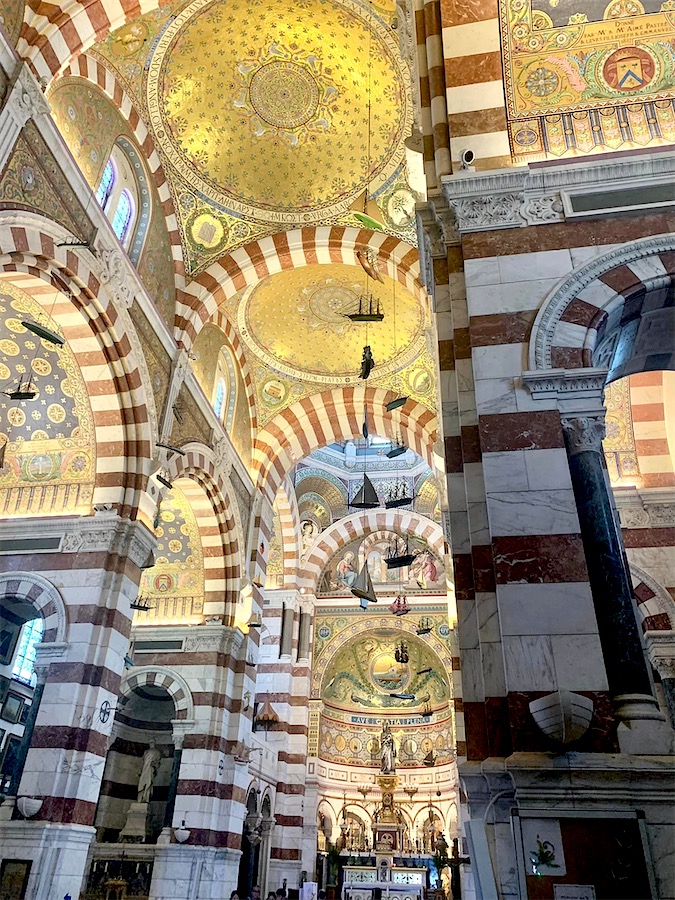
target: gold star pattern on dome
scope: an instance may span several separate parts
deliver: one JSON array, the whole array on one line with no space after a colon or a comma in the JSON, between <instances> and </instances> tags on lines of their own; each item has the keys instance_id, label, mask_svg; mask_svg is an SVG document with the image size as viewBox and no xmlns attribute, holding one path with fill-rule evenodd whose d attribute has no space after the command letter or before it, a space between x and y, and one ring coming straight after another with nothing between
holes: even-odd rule
<instances>
[{"instance_id":1,"label":"gold star pattern on dome","mask_svg":"<svg viewBox=\"0 0 675 900\"><path fill-rule=\"evenodd\" d=\"M255 221L275 223L319 222L346 212L368 184L375 190L391 177L404 159L403 141L410 129L411 113L407 88L409 76L398 57L395 37L377 19L377 7L372 14L351 0L266 0L215 2L193 0L170 21L158 40L148 64L146 102L156 142L177 174L221 210L241 214ZM368 109L369 81L372 100L370 117Z\"/></svg>"},{"instance_id":2,"label":"gold star pattern on dome","mask_svg":"<svg viewBox=\"0 0 675 900\"><path fill-rule=\"evenodd\" d=\"M393 312L393 282L387 277L384 284L374 282L353 266L335 264L329 267L316 265L286 271L266 279L254 288L244 293L237 314L237 325L243 341L264 364L280 374L324 384L352 383L357 381L366 332L377 364L373 374L375 378L381 378L401 369L419 355L424 347L424 317L420 303L399 285L396 292L396 323ZM359 296L368 289L384 313L384 321L367 326L350 322L345 315L358 309ZM285 399L284 390L267 388L272 401L276 397L280 403Z\"/></svg>"},{"instance_id":3,"label":"gold star pattern on dome","mask_svg":"<svg viewBox=\"0 0 675 900\"><path fill-rule=\"evenodd\" d=\"M40 513L90 513L95 464L93 419L84 381L72 351L67 343L61 347L37 338L21 324L21 319L32 319L53 330L58 328L34 298L5 279L0 279L0 331L4 336L0 343L0 383L4 392L30 381L37 394L32 400L14 401L4 393L0 394L0 445L8 441L4 464L0 472L0 487L6 491L5 515L19 516Z\"/></svg>"}]
</instances>

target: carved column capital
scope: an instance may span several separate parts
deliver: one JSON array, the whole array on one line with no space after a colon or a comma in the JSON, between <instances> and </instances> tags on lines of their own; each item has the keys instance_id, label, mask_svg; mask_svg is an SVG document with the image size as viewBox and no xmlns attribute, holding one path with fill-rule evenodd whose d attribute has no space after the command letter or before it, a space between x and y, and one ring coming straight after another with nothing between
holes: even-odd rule
<instances>
[{"instance_id":1,"label":"carved column capital","mask_svg":"<svg viewBox=\"0 0 675 900\"><path fill-rule=\"evenodd\" d=\"M604 411L595 415L579 416L561 416L561 423L568 451L572 455L587 451L602 452L602 442L605 436L605 420Z\"/></svg>"}]
</instances>

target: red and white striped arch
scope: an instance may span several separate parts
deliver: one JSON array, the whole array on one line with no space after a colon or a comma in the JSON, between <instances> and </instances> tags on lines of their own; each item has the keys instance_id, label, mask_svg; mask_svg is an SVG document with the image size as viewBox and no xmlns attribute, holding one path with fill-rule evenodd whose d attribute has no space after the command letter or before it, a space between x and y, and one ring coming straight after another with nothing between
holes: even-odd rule
<instances>
[{"instance_id":1,"label":"red and white striped arch","mask_svg":"<svg viewBox=\"0 0 675 900\"><path fill-rule=\"evenodd\" d=\"M635 599L637 604L638 622L644 631L664 630L671 631L675 630L675 601L666 588L665 588L643 570L631 564L630 571Z\"/></svg>"},{"instance_id":2,"label":"red and white striped arch","mask_svg":"<svg viewBox=\"0 0 675 900\"><path fill-rule=\"evenodd\" d=\"M275 500L275 504L278 511L281 525L281 543L283 563L284 585L291 586L295 581L298 572L301 554L300 522L295 490L288 476L279 487Z\"/></svg>"},{"instance_id":3,"label":"red and white striped arch","mask_svg":"<svg viewBox=\"0 0 675 900\"><path fill-rule=\"evenodd\" d=\"M668 371L649 371L630 375L631 416L640 472L639 485L646 488L675 488L675 422L671 421L666 412L665 397L667 390L675 397L675 373Z\"/></svg>"},{"instance_id":4,"label":"red and white striped arch","mask_svg":"<svg viewBox=\"0 0 675 900\"><path fill-rule=\"evenodd\" d=\"M148 685L164 689L169 695L174 703L175 719L194 719L194 704L191 691L187 683L180 674L166 667L149 665L151 666L137 666L125 673L120 685L120 696L129 697L136 688L142 688Z\"/></svg>"},{"instance_id":5,"label":"red and white striped arch","mask_svg":"<svg viewBox=\"0 0 675 900\"><path fill-rule=\"evenodd\" d=\"M385 405L396 397L392 392L381 388L372 388L361 385L339 388L310 396L295 403L280 413L259 432L254 443L252 457L252 475L258 489L263 491L271 504L283 479L299 461L315 450L335 442L360 436L364 418L364 411L367 407L370 433L395 440L401 435L406 445L433 466L432 454L437 434L437 416L423 405L409 399L404 407L388 414Z\"/></svg>"},{"instance_id":6,"label":"red and white striped arch","mask_svg":"<svg viewBox=\"0 0 675 900\"><path fill-rule=\"evenodd\" d=\"M338 521L319 535L310 549L298 585L316 594L320 577L325 567L336 554L353 541L366 536L389 532L417 537L426 542L430 549L442 560L445 556L445 538L440 525L414 512L402 510L374 509L355 513Z\"/></svg>"},{"instance_id":7,"label":"red and white striped arch","mask_svg":"<svg viewBox=\"0 0 675 900\"><path fill-rule=\"evenodd\" d=\"M140 152L146 162L149 173L158 193L164 218L168 229L177 288L182 289L185 283L185 270L180 233L170 188L152 138L144 122L128 94L113 73L98 59L82 54L63 72L63 77L70 76L81 77L93 83L110 98L116 108L129 124Z\"/></svg>"},{"instance_id":8,"label":"red and white striped arch","mask_svg":"<svg viewBox=\"0 0 675 900\"><path fill-rule=\"evenodd\" d=\"M109 503L125 518L141 518L149 524L153 516L152 501L146 493L153 437L151 421L156 421L154 398L143 386L150 383L143 355L129 319L118 312L105 286L101 284L93 268L94 259L88 251L56 246L69 235L59 226L34 214L0 212L0 270L11 281L44 302L43 287L48 286L50 311L74 353L90 392L97 442L97 472L93 503ZM63 291L65 285L71 293L70 299Z\"/></svg>"},{"instance_id":9,"label":"red and white striped arch","mask_svg":"<svg viewBox=\"0 0 675 900\"><path fill-rule=\"evenodd\" d=\"M236 250L219 260L198 276L187 286L183 297L184 307L177 306L177 338L186 348L190 347L202 326L214 316L219 305L237 293L271 275L305 266L341 263L360 267L355 253L367 244L377 252L381 270L400 283L426 306L426 295L420 281L418 252L407 243L380 232L340 226L320 226L292 230L265 237Z\"/></svg>"},{"instance_id":10,"label":"red and white striped arch","mask_svg":"<svg viewBox=\"0 0 675 900\"><path fill-rule=\"evenodd\" d=\"M636 328L630 344L637 345L635 335L644 315L654 324L653 314L663 309L665 322L675 284L675 235L663 234L631 242L592 259L563 278L551 292L539 310L532 328L529 347L529 369L578 368L601 364L597 359L607 350L609 359L616 341L631 328ZM629 352L627 362L616 365L609 374L610 381L635 372L675 368L675 351L670 346L666 351L657 353L651 366L649 354L639 353L634 360Z\"/></svg>"},{"instance_id":11,"label":"red and white striped arch","mask_svg":"<svg viewBox=\"0 0 675 900\"><path fill-rule=\"evenodd\" d=\"M251 423L251 439L253 440L258 427L255 393L255 389L251 372L244 350L235 327L229 319L221 309L217 309L210 322L221 329L227 338L238 364L245 388Z\"/></svg>"},{"instance_id":12,"label":"red and white striped arch","mask_svg":"<svg viewBox=\"0 0 675 900\"><path fill-rule=\"evenodd\" d=\"M239 596L241 571L240 556L244 548L241 525L236 502L230 493L229 485L216 468L211 449L197 443L184 445L185 456L174 455L169 466L169 479L183 491L191 505L199 526L204 558L205 595L204 616L218 615L222 617L224 624L232 625Z\"/></svg>"},{"instance_id":13,"label":"red and white striped arch","mask_svg":"<svg viewBox=\"0 0 675 900\"><path fill-rule=\"evenodd\" d=\"M44 622L44 631L42 643L63 642L67 636L67 623L66 606L57 588L40 574L22 571L0 574L0 601L6 601L10 604L17 601L25 601L32 605Z\"/></svg>"},{"instance_id":14,"label":"red and white striped arch","mask_svg":"<svg viewBox=\"0 0 675 900\"><path fill-rule=\"evenodd\" d=\"M62 0L57 4L38 1L27 4L16 50L22 58L27 59L38 76L50 79L64 70L71 60L116 29L159 6L159 0Z\"/></svg>"}]
</instances>

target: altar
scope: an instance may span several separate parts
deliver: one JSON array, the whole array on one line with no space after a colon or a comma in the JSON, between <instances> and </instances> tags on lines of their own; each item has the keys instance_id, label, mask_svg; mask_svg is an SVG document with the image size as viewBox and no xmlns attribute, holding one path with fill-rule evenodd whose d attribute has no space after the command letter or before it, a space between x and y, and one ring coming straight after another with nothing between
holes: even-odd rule
<instances>
[{"instance_id":1,"label":"altar","mask_svg":"<svg viewBox=\"0 0 675 900\"><path fill-rule=\"evenodd\" d=\"M359 866L345 866L343 871L342 900L422 900L426 884L427 868L412 869L405 867L387 867Z\"/></svg>"}]
</instances>

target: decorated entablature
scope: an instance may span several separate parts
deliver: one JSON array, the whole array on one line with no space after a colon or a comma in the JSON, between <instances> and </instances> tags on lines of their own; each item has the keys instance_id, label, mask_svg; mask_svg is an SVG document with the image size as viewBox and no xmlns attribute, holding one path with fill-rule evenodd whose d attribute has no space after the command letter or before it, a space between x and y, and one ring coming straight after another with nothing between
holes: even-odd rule
<instances>
[{"instance_id":1,"label":"decorated entablature","mask_svg":"<svg viewBox=\"0 0 675 900\"><path fill-rule=\"evenodd\" d=\"M670 0L618 0L580 3L573 0L500 0L503 64L510 141L514 160L522 162L549 157L567 156L621 148L665 145L675 140L675 53L672 46L675 33L675 8Z\"/></svg>"}]
</instances>

